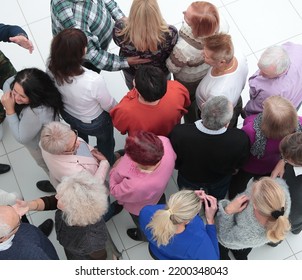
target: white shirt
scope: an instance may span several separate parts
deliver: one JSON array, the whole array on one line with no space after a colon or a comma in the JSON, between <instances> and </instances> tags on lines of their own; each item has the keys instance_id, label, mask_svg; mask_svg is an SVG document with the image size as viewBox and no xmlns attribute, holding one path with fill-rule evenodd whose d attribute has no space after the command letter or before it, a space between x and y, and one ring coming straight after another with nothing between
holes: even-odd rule
<instances>
[{"instance_id":1,"label":"white shirt","mask_svg":"<svg viewBox=\"0 0 302 280\"><path fill-rule=\"evenodd\" d=\"M99 74L91 70L87 69L83 67L84 73L78 76L72 77L72 83L65 83L61 85L56 84L60 92L61 92L64 105L64 109L67 113L80 120L86 123L90 123L94 119L98 117L103 111L109 112L117 103L115 99L111 96L104 81L103 77Z\"/></svg>"},{"instance_id":2,"label":"white shirt","mask_svg":"<svg viewBox=\"0 0 302 280\"><path fill-rule=\"evenodd\" d=\"M211 73L213 67L210 67L205 77L201 81L198 86L196 90L196 100L198 108L201 109L201 105L208 100L211 96L218 96L222 95L228 98L232 103L235 108L241 93L245 86L248 72L248 67L246 58L243 53L239 52L234 54L238 62L237 68L234 72L226 74L219 76L213 76Z\"/></svg>"}]
</instances>

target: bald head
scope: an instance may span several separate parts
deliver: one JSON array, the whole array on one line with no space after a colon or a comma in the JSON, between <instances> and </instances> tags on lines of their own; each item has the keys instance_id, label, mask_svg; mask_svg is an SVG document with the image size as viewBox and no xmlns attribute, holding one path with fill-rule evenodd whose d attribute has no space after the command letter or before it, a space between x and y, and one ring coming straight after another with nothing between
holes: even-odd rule
<instances>
[{"instance_id":1,"label":"bald head","mask_svg":"<svg viewBox=\"0 0 302 280\"><path fill-rule=\"evenodd\" d=\"M18 214L12 206L0 206L0 242L2 242L6 240L11 234L13 229L16 228L19 223L20 219L19 215Z\"/></svg>"}]
</instances>

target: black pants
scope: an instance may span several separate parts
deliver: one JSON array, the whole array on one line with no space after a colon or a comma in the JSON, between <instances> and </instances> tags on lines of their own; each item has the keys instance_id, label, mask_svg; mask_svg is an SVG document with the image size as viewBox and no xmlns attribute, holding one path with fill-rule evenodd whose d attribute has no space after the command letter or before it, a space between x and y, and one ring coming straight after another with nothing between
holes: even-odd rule
<instances>
[{"instance_id":1,"label":"black pants","mask_svg":"<svg viewBox=\"0 0 302 280\"><path fill-rule=\"evenodd\" d=\"M230 260L230 258L228 254L230 250L232 252L236 260L248 260L248 255L252 250L252 248L248 248L237 250L235 250L229 249L223 246L219 243L220 256L220 260Z\"/></svg>"}]
</instances>

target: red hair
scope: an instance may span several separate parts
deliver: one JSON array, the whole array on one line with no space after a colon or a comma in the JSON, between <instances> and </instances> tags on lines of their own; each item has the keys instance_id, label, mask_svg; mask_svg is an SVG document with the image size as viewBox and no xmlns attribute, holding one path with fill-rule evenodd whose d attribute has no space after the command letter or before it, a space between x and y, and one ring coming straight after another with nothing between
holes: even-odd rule
<instances>
[{"instance_id":1,"label":"red hair","mask_svg":"<svg viewBox=\"0 0 302 280\"><path fill-rule=\"evenodd\" d=\"M150 132L140 131L134 136L128 136L126 140L125 149L125 153L135 162L142 165L147 166L154 165L158 163L162 159L164 152L163 144L159 137Z\"/></svg>"}]
</instances>

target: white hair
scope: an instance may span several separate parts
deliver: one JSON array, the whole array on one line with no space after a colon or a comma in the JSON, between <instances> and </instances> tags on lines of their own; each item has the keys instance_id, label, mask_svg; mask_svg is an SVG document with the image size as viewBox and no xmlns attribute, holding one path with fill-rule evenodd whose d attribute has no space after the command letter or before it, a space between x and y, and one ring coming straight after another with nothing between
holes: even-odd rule
<instances>
[{"instance_id":1,"label":"white hair","mask_svg":"<svg viewBox=\"0 0 302 280\"><path fill-rule=\"evenodd\" d=\"M274 66L275 68L275 75L277 76L285 72L289 67L291 62L289 57L286 51L281 46L275 45L277 46L272 46L266 49L262 54L258 62L258 66L260 69L265 69L269 67Z\"/></svg>"}]
</instances>

